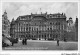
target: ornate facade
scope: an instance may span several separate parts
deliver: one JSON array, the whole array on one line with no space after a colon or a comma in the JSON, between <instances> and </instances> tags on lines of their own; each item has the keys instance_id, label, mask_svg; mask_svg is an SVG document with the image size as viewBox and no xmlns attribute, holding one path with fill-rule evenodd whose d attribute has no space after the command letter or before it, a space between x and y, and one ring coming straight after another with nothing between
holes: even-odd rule
<instances>
[{"instance_id":1,"label":"ornate facade","mask_svg":"<svg viewBox=\"0 0 80 55\"><path fill-rule=\"evenodd\" d=\"M10 20L9 22L7 15L7 13L6 10L2 16L2 34L6 36L7 37L11 36L10 35Z\"/></svg>"},{"instance_id":2,"label":"ornate facade","mask_svg":"<svg viewBox=\"0 0 80 55\"><path fill-rule=\"evenodd\" d=\"M67 31L66 35L68 40L78 41L78 22L77 17L75 23L73 23L73 21L71 17L70 17L68 21L67 19Z\"/></svg>"},{"instance_id":3,"label":"ornate facade","mask_svg":"<svg viewBox=\"0 0 80 55\"><path fill-rule=\"evenodd\" d=\"M67 19L67 31L70 32L74 31L74 24L72 18L70 17L68 21Z\"/></svg>"},{"instance_id":4,"label":"ornate facade","mask_svg":"<svg viewBox=\"0 0 80 55\"><path fill-rule=\"evenodd\" d=\"M30 13L32 14L30 15L19 16L16 20L13 19L10 26L11 26L10 30L11 32L10 33L11 37L17 38L15 37L22 38L27 37L29 39L34 39L41 40L42 39L47 40L51 39L56 40L56 38L61 38L59 39L63 40L64 35L66 31L66 27L67 21L66 23L66 18L65 14L61 13L63 14L58 13L54 14L47 14L47 12L45 13L41 14L43 13L39 14L34 14Z\"/></svg>"}]
</instances>

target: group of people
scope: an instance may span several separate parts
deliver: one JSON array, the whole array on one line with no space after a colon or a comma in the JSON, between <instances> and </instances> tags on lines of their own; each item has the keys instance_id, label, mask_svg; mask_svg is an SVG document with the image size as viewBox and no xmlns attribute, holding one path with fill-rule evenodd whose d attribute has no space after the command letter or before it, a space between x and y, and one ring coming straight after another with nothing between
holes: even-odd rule
<instances>
[{"instance_id":1,"label":"group of people","mask_svg":"<svg viewBox=\"0 0 80 55\"><path fill-rule=\"evenodd\" d=\"M27 45L27 38L23 38L22 40L22 44L25 45ZM57 39L57 46L59 46L59 39Z\"/></svg>"},{"instance_id":2,"label":"group of people","mask_svg":"<svg viewBox=\"0 0 80 55\"><path fill-rule=\"evenodd\" d=\"M22 44L25 45L27 45L27 38L23 38L22 40ZM57 46L59 46L59 39L57 39Z\"/></svg>"},{"instance_id":3,"label":"group of people","mask_svg":"<svg viewBox=\"0 0 80 55\"><path fill-rule=\"evenodd\" d=\"M23 46L24 45L27 45L27 38L24 38L22 41Z\"/></svg>"}]
</instances>

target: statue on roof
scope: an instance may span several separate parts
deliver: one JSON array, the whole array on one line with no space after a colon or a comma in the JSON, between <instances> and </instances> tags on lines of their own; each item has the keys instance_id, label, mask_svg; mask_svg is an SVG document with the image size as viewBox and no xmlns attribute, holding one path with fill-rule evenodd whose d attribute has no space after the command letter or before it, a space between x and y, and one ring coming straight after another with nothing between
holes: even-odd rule
<instances>
[{"instance_id":1,"label":"statue on roof","mask_svg":"<svg viewBox=\"0 0 80 55\"><path fill-rule=\"evenodd\" d=\"M4 13L5 14L7 14L6 9Z\"/></svg>"}]
</instances>

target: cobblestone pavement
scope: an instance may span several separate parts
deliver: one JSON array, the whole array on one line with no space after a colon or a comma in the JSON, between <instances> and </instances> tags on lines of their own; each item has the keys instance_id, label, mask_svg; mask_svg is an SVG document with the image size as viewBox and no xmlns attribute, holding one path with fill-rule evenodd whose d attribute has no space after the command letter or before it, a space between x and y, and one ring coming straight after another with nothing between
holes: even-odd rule
<instances>
[{"instance_id":1,"label":"cobblestone pavement","mask_svg":"<svg viewBox=\"0 0 80 55\"><path fill-rule=\"evenodd\" d=\"M59 46L57 46L57 42L55 41L51 41L37 40L28 40L27 43L27 45L22 45L22 44L21 40L19 43L15 44L13 45L15 46L11 46L4 48L2 49L5 50L3 49L7 50L78 50L78 42L65 42L61 41L59 42Z\"/></svg>"}]
</instances>

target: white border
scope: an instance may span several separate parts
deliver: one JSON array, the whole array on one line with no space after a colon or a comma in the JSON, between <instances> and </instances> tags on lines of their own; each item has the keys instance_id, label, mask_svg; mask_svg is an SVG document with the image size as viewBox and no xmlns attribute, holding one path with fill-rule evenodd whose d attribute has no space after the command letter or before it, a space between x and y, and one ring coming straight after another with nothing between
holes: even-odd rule
<instances>
[{"instance_id":1,"label":"white border","mask_svg":"<svg viewBox=\"0 0 80 55\"><path fill-rule=\"evenodd\" d=\"M25 50L27 51L22 50L18 51L18 50L13 51L15 50L11 51L13 50L2 51L2 44L1 46L2 39L1 41L2 37L1 38L2 34L2 2L78 2L78 20L79 22L80 20L79 18L80 18L79 14L80 16L80 1L78 0L2 0L0 3L0 9L1 7L0 14L0 25L1 23L0 28L0 53L7 54L15 54L13 55L18 54L41 54L39 55L44 54L49 54L47 55L53 54L58 55L62 53L76 53L80 52L80 43L79 45L80 41L80 36L79 38L80 35L80 34L79 34L78 35L78 51L66 51L62 50L58 51L52 50L54 51L48 51L44 50L46 51L41 50L37 51L39 50L31 50L29 51ZM78 24L78 33L79 33L79 31L80 29L79 30L80 25L79 27L80 23L80 22Z\"/></svg>"}]
</instances>

